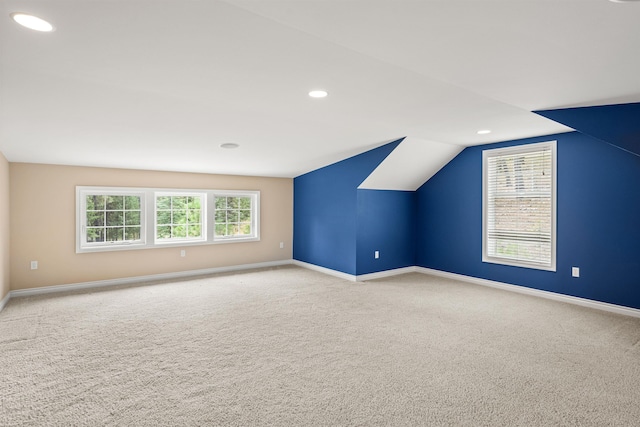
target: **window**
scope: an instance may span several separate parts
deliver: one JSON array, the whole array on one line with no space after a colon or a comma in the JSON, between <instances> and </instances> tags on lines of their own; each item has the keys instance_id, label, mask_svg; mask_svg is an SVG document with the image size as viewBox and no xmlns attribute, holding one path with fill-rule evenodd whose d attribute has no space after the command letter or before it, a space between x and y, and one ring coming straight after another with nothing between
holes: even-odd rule
<instances>
[{"instance_id":1,"label":"window","mask_svg":"<svg viewBox=\"0 0 640 427\"><path fill-rule=\"evenodd\" d=\"M228 195L220 194L215 195L215 215L214 213L215 225L214 240L220 240L236 238L254 238L256 234L256 222L254 221L256 214L254 207L257 199L257 194L232 194Z\"/></svg>"},{"instance_id":2,"label":"window","mask_svg":"<svg viewBox=\"0 0 640 427\"><path fill-rule=\"evenodd\" d=\"M205 244L259 241L259 191L191 190L113 187L80 187L76 188L76 253L128 249L139 249L177 245Z\"/></svg>"},{"instance_id":3,"label":"window","mask_svg":"<svg viewBox=\"0 0 640 427\"><path fill-rule=\"evenodd\" d=\"M201 194L167 193L156 193L155 201L156 225L156 242L181 241L201 241L206 239L205 228L202 221L205 216L204 211L205 204L204 199L207 195Z\"/></svg>"},{"instance_id":4,"label":"window","mask_svg":"<svg viewBox=\"0 0 640 427\"><path fill-rule=\"evenodd\" d=\"M555 271L556 199L556 141L483 151L483 261L487 262Z\"/></svg>"},{"instance_id":5,"label":"window","mask_svg":"<svg viewBox=\"0 0 640 427\"><path fill-rule=\"evenodd\" d=\"M80 218L79 243L80 247L87 248L110 246L144 244L144 194L138 192L99 190L80 191L79 196L82 214Z\"/></svg>"}]
</instances>

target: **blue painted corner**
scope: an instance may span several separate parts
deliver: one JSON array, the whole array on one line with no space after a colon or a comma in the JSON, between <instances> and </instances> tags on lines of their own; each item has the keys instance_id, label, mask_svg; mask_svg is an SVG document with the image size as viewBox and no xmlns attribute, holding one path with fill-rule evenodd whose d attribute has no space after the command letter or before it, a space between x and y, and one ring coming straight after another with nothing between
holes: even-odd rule
<instances>
[{"instance_id":1,"label":"blue painted corner","mask_svg":"<svg viewBox=\"0 0 640 427\"><path fill-rule=\"evenodd\" d=\"M417 213L416 220L419 225L416 250L416 263L420 266L430 268L636 308L640 308L640 189L635 183L640 182L640 158L577 132L467 148L457 157L417 191ZM482 149L556 140L558 149L557 271L553 272L486 263L482 263ZM581 278L570 277L572 266L580 267Z\"/></svg>"},{"instance_id":2,"label":"blue painted corner","mask_svg":"<svg viewBox=\"0 0 640 427\"><path fill-rule=\"evenodd\" d=\"M400 140L298 177L294 179L294 259L353 275L362 275L415 265L475 277L640 309L640 185L640 104L545 111L540 114L575 128L581 131L470 147L464 150L415 192L357 189L358 185L394 150ZM482 150L541 142L557 140L557 268L555 272L487 263L482 262ZM572 278L570 269L580 267L580 278ZM380 259L374 259L374 251L380 251Z\"/></svg>"},{"instance_id":3,"label":"blue painted corner","mask_svg":"<svg viewBox=\"0 0 640 427\"><path fill-rule=\"evenodd\" d=\"M584 134L608 143L640 156L640 103L623 104L559 109L535 111L535 113L572 128Z\"/></svg>"},{"instance_id":4,"label":"blue painted corner","mask_svg":"<svg viewBox=\"0 0 640 427\"><path fill-rule=\"evenodd\" d=\"M357 274L356 260L358 211L357 188L378 165L397 147L401 140L399 140L300 176L294 179L294 236L293 255L294 259L354 275Z\"/></svg>"},{"instance_id":5,"label":"blue painted corner","mask_svg":"<svg viewBox=\"0 0 640 427\"><path fill-rule=\"evenodd\" d=\"M412 219L416 208L416 193L411 191L365 190L358 190L357 257L357 274L360 275L400 268L407 267L415 265L415 236L414 229L416 225ZM375 251L379 252L379 258L375 259L374 255Z\"/></svg>"}]
</instances>

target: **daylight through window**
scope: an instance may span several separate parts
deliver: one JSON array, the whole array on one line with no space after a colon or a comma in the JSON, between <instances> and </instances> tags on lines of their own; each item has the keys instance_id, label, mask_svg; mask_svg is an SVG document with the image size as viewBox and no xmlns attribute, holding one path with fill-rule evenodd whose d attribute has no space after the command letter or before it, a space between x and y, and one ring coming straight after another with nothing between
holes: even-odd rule
<instances>
[{"instance_id":1,"label":"daylight through window","mask_svg":"<svg viewBox=\"0 0 640 427\"><path fill-rule=\"evenodd\" d=\"M255 191L199 190L109 187L76 187L77 226L76 252L150 248L171 245L244 242L260 240L259 229L259 207L260 193Z\"/></svg>"},{"instance_id":2,"label":"daylight through window","mask_svg":"<svg viewBox=\"0 0 640 427\"><path fill-rule=\"evenodd\" d=\"M243 236L250 236L252 233L252 197L248 196L219 196L215 198L215 239Z\"/></svg>"},{"instance_id":3,"label":"daylight through window","mask_svg":"<svg viewBox=\"0 0 640 427\"><path fill-rule=\"evenodd\" d=\"M556 142L550 142L483 151L483 261L504 264L551 270L555 270L555 259L556 177L555 164Z\"/></svg>"},{"instance_id":4,"label":"daylight through window","mask_svg":"<svg viewBox=\"0 0 640 427\"><path fill-rule=\"evenodd\" d=\"M82 233L83 244L89 247L94 246L131 244L142 241L142 206L143 194L117 194L106 192L85 192L82 197L83 224Z\"/></svg>"},{"instance_id":5,"label":"daylight through window","mask_svg":"<svg viewBox=\"0 0 640 427\"><path fill-rule=\"evenodd\" d=\"M158 193L156 196L156 204L155 208L156 216L156 241L163 241L178 240L176 239L200 241L204 239L202 219L204 218L203 209L204 205L203 200L204 195L190 194L191 195Z\"/></svg>"}]
</instances>

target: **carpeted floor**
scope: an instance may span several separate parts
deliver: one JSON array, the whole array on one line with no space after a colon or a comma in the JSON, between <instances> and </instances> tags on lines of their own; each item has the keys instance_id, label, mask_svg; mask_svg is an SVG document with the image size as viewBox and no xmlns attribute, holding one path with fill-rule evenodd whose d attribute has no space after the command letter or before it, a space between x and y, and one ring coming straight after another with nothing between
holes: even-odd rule
<instances>
[{"instance_id":1,"label":"carpeted floor","mask_svg":"<svg viewBox=\"0 0 640 427\"><path fill-rule=\"evenodd\" d=\"M71 294L12 299L0 316L0 426L166 426L266 426L400 426L409 425L492 426L636 426L640 424L640 320L509 292L414 273L365 283L352 283L293 266L267 270L214 276L185 281Z\"/></svg>"}]
</instances>

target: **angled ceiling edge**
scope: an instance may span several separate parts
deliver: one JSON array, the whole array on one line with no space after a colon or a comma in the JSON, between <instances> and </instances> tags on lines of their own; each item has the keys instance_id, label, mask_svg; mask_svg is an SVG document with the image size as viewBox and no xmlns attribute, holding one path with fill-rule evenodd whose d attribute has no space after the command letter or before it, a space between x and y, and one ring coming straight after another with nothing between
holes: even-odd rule
<instances>
[{"instance_id":1,"label":"angled ceiling edge","mask_svg":"<svg viewBox=\"0 0 640 427\"><path fill-rule=\"evenodd\" d=\"M537 114L572 128L579 132L615 146L636 155L640 156L640 103L619 104L534 111Z\"/></svg>"},{"instance_id":2,"label":"angled ceiling edge","mask_svg":"<svg viewBox=\"0 0 640 427\"><path fill-rule=\"evenodd\" d=\"M386 157L360 185L357 189L415 191L462 151L465 147L456 145L420 139L408 136Z\"/></svg>"}]
</instances>

